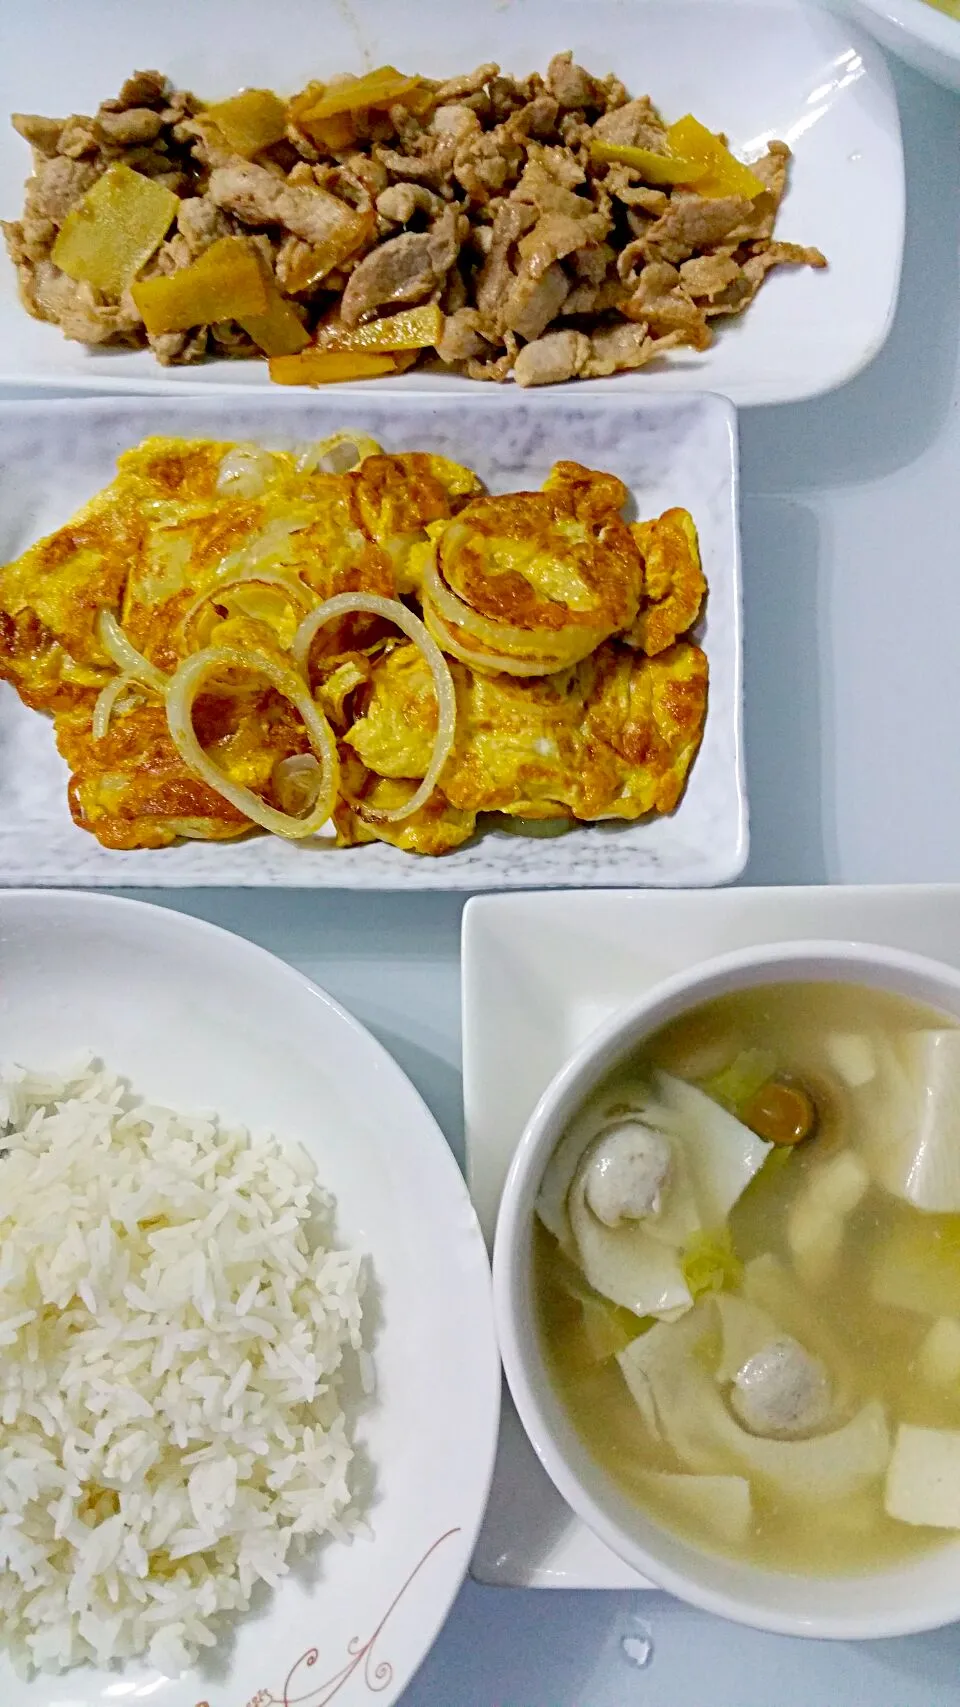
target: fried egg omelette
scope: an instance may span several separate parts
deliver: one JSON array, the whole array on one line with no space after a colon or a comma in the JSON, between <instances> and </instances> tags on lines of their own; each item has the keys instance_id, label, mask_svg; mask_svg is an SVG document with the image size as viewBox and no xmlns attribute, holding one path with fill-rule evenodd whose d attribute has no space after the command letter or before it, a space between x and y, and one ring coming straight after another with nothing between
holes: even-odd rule
<instances>
[{"instance_id":1,"label":"fried egg omelette","mask_svg":"<svg viewBox=\"0 0 960 1707\"><path fill-rule=\"evenodd\" d=\"M622 513L630 494L616 477L566 462L557 464L539 491L490 496L470 469L428 452L385 453L371 440L349 432L319 446L270 451L250 444L152 437L120 457L115 480L61 528L0 570L0 673L32 709L52 715L57 746L69 770L68 800L74 820L108 848L160 847L184 838L226 840L262 826L299 839L323 827L342 847L382 839L412 853L449 852L475 835L479 814L562 820L634 819L676 807L701 740L707 701L707 659L689 635L706 593L695 527L685 510L629 525Z\"/></svg>"}]
</instances>

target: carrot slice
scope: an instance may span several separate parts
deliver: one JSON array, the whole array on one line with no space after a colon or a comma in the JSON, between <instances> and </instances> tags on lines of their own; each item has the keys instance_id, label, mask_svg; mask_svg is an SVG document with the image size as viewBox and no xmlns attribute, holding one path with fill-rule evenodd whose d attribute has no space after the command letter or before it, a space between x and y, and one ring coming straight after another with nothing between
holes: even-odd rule
<instances>
[{"instance_id":1,"label":"carrot slice","mask_svg":"<svg viewBox=\"0 0 960 1707\"><path fill-rule=\"evenodd\" d=\"M438 306L430 305L374 320L352 329L333 324L321 328L318 337L319 344L324 350L398 352L427 348L438 344L444 330L444 315Z\"/></svg>"},{"instance_id":2,"label":"carrot slice","mask_svg":"<svg viewBox=\"0 0 960 1707\"><path fill-rule=\"evenodd\" d=\"M326 351L313 346L298 354L271 358L269 365L271 379L277 383L287 385L317 385L385 375L398 371L391 355L361 351Z\"/></svg>"},{"instance_id":3,"label":"carrot slice","mask_svg":"<svg viewBox=\"0 0 960 1707\"><path fill-rule=\"evenodd\" d=\"M185 330L223 320L269 315L271 303L257 251L242 237L224 237L216 241L191 264L170 275L135 281L131 293L150 334Z\"/></svg>"},{"instance_id":4,"label":"carrot slice","mask_svg":"<svg viewBox=\"0 0 960 1707\"><path fill-rule=\"evenodd\" d=\"M126 287L159 246L177 214L180 199L166 187L122 164L115 164L100 177L66 216L52 249L52 259L58 268L76 281L88 283L109 299L118 300Z\"/></svg>"},{"instance_id":5,"label":"carrot slice","mask_svg":"<svg viewBox=\"0 0 960 1707\"><path fill-rule=\"evenodd\" d=\"M654 185L695 184L698 179L706 177L712 168L708 163L673 153L662 154L650 149L610 143L597 139L591 141L589 150L592 158L600 162L625 164L640 172L646 183Z\"/></svg>"},{"instance_id":6,"label":"carrot slice","mask_svg":"<svg viewBox=\"0 0 960 1707\"><path fill-rule=\"evenodd\" d=\"M721 141L692 115L688 114L669 127L667 134L671 152L702 164L707 171L696 183L697 194L713 198L732 196L754 199L765 191L766 186L746 165L739 161Z\"/></svg>"},{"instance_id":7,"label":"carrot slice","mask_svg":"<svg viewBox=\"0 0 960 1707\"><path fill-rule=\"evenodd\" d=\"M228 99L205 108L203 116L212 120L232 149L245 158L253 158L257 153L281 140L286 132L287 106L273 91L264 89L246 89Z\"/></svg>"}]
</instances>

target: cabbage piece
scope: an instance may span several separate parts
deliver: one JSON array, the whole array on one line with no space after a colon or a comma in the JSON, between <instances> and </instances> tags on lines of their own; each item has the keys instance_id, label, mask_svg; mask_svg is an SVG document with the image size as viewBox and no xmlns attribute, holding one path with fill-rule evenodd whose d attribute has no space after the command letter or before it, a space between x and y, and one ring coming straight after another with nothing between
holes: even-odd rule
<instances>
[{"instance_id":1,"label":"cabbage piece","mask_svg":"<svg viewBox=\"0 0 960 1707\"><path fill-rule=\"evenodd\" d=\"M588 1148L615 1123L632 1116L662 1132L670 1115L657 1105L646 1090L633 1088L622 1097L599 1108L595 1104L576 1117L552 1153L543 1174L535 1207L540 1220L574 1262L578 1261L576 1245L571 1232L567 1200L575 1176ZM697 1224L695 1210L687 1230L692 1230ZM624 1109L624 1101L629 1102L629 1114Z\"/></svg>"},{"instance_id":2,"label":"cabbage piece","mask_svg":"<svg viewBox=\"0 0 960 1707\"><path fill-rule=\"evenodd\" d=\"M240 325L257 346L269 357L295 355L311 342L309 334L289 301L284 298L278 288L272 271L258 249L256 254L260 267L266 294L267 308L264 313L237 316Z\"/></svg>"},{"instance_id":3,"label":"cabbage piece","mask_svg":"<svg viewBox=\"0 0 960 1707\"><path fill-rule=\"evenodd\" d=\"M691 1180L701 1225L717 1228L725 1222L730 1211L769 1153L771 1146L759 1138L747 1127L698 1088L662 1071L654 1074L654 1086L658 1097L668 1111L669 1120L664 1129L681 1139L689 1165Z\"/></svg>"},{"instance_id":4,"label":"cabbage piece","mask_svg":"<svg viewBox=\"0 0 960 1707\"><path fill-rule=\"evenodd\" d=\"M783 1330L769 1313L747 1299L734 1294L720 1294L714 1300L720 1321L722 1340L720 1358L715 1377L721 1382L732 1382L744 1364L772 1341L782 1334Z\"/></svg>"},{"instance_id":5,"label":"cabbage piece","mask_svg":"<svg viewBox=\"0 0 960 1707\"><path fill-rule=\"evenodd\" d=\"M322 351L311 345L296 354L272 356L269 362L270 377L273 382L286 385L314 385L345 382L357 379L378 377L399 371L400 356L383 353Z\"/></svg>"},{"instance_id":6,"label":"cabbage piece","mask_svg":"<svg viewBox=\"0 0 960 1707\"><path fill-rule=\"evenodd\" d=\"M585 1149L592 1140L581 1120L570 1128L553 1151L543 1174L535 1206L537 1215L544 1226L555 1238L563 1251L575 1264L579 1261L576 1243L572 1234L567 1202L569 1193Z\"/></svg>"},{"instance_id":7,"label":"cabbage piece","mask_svg":"<svg viewBox=\"0 0 960 1707\"><path fill-rule=\"evenodd\" d=\"M778 1332L788 1334L825 1363L834 1378L837 1411L842 1414L850 1409L853 1398L849 1382L849 1354L840 1338L833 1333L822 1313L801 1290L791 1270L770 1252L745 1264L741 1291L743 1298L766 1312L775 1324Z\"/></svg>"},{"instance_id":8,"label":"cabbage piece","mask_svg":"<svg viewBox=\"0 0 960 1707\"><path fill-rule=\"evenodd\" d=\"M576 1120L556 1148L545 1169L536 1206L541 1221L598 1292L639 1315L672 1316L690 1307L696 1293L728 1284L737 1272L725 1225L728 1212L771 1149L704 1093L664 1072L655 1073L653 1093L646 1087L634 1088L618 1102L598 1111L595 1105ZM671 1162L658 1213L609 1228L593 1214L585 1194L593 1144L615 1123L633 1118L663 1134L671 1145ZM694 1284L692 1289L683 1268L686 1262Z\"/></svg>"},{"instance_id":9,"label":"cabbage piece","mask_svg":"<svg viewBox=\"0 0 960 1707\"><path fill-rule=\"evenodd\" d=\"M884 1506L889 1516L908 1524L960 1530L960 1431L926 1428L903 1424L899 1427L885 1485Z\"/></svg>"},{"instance_id":10,"label":"cabbage piece","mask_svg":"<svg viewBox=\"0 0 960 1707\"><path fill-rule=\"evenodd\" d=\"M848 1150L829 1157L811 1170L791 1203L786 1222L787 1241L797 1270L809 1284L819 1286L829 1280L838 1263L847 1219L866 1194L870 1185L870 1174L858 1154Z\"/></svg>"},{"instance_id":11,"label":"cabbage piece","mask_svg":"<svg viewBox=\"0 0 960 1707\"><path fill-rule=\"evenodd\" d=\"M390 65L384 65L359 77L343 77L319 89L314 85L290 104L299 122L328 118L346 112L353 112L373 107L385 109L403 100L422 86L422 78L403 74Z\"/></svg>"},{"instance_id":12,"label":"cabbage piece","mask_svg":"<svg viewBox=\"0 0 960 1707\"><path fill-rule=\"evenodd\" d=\"M768 1050L755 1048L740 1052L723 1070L700 1082L702 1090L714 1100L719 1102L730 1112L738 1116L744 1111L757 1093L776 1074L777 1058Z\"/></svg>"},{"instance_id":13,"label":"cabbage piece","mask_svg":"<svg viewBox=\"0 0 960 1707\"><path fill-rule=\"evenodd\" d=\"M877 1074L853 1093L857 1127L856 1142L873 1176L890 1192L909 1201L919 1209L943 1213L960 1211L960 1028L906 1032L881 1053Z\"/></svg>"},{"instance_id":14,"label":"cabbage piece","mask_svg":"<svg viewBox=\"0 0 960 1707\"><path fill-rule=\"evenodd\" d=\"M724 1475L696 1475L681 1473L642 1471L629 1477L640 1492L651 1496L678 1517L699 1522L719 1540L732 1544L742 1545L748 1539L753 1519L750 1484L744 1477Z\"/></svg>"},{"instance_id":15,"label":"cabbage piece","mask_svg":"<svg viewBox=\"0 0 960 1707\"><path fill-rule=\"evenodd\" d=\"M270 295L268 311L261 315L247 315L238 317L239 324L261 351L269 357L278 357L295 355L311 341L309 335L291 306L277 291Z\"/></svg>"},{"instance_id":16,"label":"cabbage piece","mask_svg":"<svg viewBox=\"0 0 960 1707\"><path fill-rule=\"evenodd\" d=\"M589 145L590 157L601 163L621 163L633 168L641 175L644 183L652 185L694 185L698 179L705 179L711 174L711 166L704 160L686 159L677 154L669 154L635 146L608 143L601 139L593 139Z\"/></svg>"},{"instance_id":17,"label":"cabbage piece","mask_svg":"<svg viewBox=\"0 0 960 1707\"><path fill-rule=\"evenodd\" d=\"M403 310L388 316L364 323L354 328L327 323L318 334L318 345L324 349L390 352L421 349L438 345L443 335L445 318L439 306L434 304L419 308Z\"/></svg>"},{"instance_id":18,"label":"cabbage piece","mask_svg":"<svg viewBox=\"0 0 960 1707\"><path fill-rule=\"evenodd\" d=\"M681 1255L681 1271L694 1300L708 1294L717 1294L737 1286L742 1276L742 1264L736 1254L728 1229L724 1227L717 1232L702 1231L696 1232L683 1248Z\"/></svg>"},{"instance_id":19,"label":"cabbage piece","mask_svg":"<svg viewBox=\"0 0 960 1707\"><path fill-rule=\"evenodd\" d=\"M617 1356L628 1386L646 1420L653 1418L659 1435L690 1471L706 1474L747 1474L782 1497L804 1503L834 1501L856 1492L884 1474L891 1445L883 1405L871 1400L851 1420L838 1429L811 1438L791 1441L758 1438L741 1427L728 1409L716 1383L696 1353L709 1329L713 1305L703 1302L676 1324L658 1324Z\"/></svg>"},{"instance_id":20,"label":"cabbage piece","mask_svg":"<svg viewBox=\"0 0 960 1707\"><path fill-rule=\"evenodd\" d=\"M608 1362L651 1326L651 1318L639 1318L632 1312L600 1296L585 1296L580 1300L583 1322L584 1337L592 1361L596 1363Z\"/></svg>"},{"instance_id":21,"label":"cabbage piece","mask_svg":"<svg viewBox=\"0 0 960 1707\"><path fill-rule=\"evenodd\" d=\"M934 1387L957 1387L960 1398L960 1321L952 1317L942 1316L932 1324L919 1349L916 1366L921 1378Z\"/></svg>"}]
</instances>

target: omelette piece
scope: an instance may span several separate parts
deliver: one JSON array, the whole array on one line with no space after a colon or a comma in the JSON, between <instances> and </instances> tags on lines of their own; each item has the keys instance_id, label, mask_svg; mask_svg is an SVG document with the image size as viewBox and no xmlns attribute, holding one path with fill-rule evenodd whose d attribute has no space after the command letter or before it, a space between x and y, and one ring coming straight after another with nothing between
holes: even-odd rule
<instances>
[{"instance_id":1,"label":"omelette piece","mask_svg":"<svg viewBox=\"0 0 960 1707\"><path fill-rule=\"evenodd\" d=\"M119 457L117 478L64 526L0 571L0 671L35 709L53 710L83 698L84 690L107 683L116 670L96 637L99 611L108 610L122 622L133 644L162 669L171 670L190 647L177 632L177 623L201 587L229 565L257 562L273 567L290 561L290 540L315 512L316 507L295 499L297 481L293 457L256 452L259 468L269 467L272 478L254 484L242 478L223 490L218 487L225 459L238 449L227 443L154 438ZM377 564L376 585L394 586L389 561L372 545Z\"/></svg>"},{"instance_id":2,"label":"omelette piece","mask_svg":"<svg viewBox=\"0 0 960 1707\"><path fill-rule=\"evenodd\" d=\"M138 483L152 518L146 553L130 575L122 620L135 645L162 668L170 669L187 650L217 640L211 609L204 609L201 625L180 633L184 614L198 594L228 574L260 569L306 587L314 604L344 592L369 592L390 598L403 589L403 566L412 544L424 540L427 523L448 520L457 504L480 484L471 472L444 458L415 453L367 456L350 472L335 474L316 468L299 471L294 454L223 443L151 439L121 459L121 472ZM296 604L276 590L252 587L212 603L222 614L260 614L282 647L289 644L298 621ZM317 649L328 654L371 637L377 630L368 618L351 618L324 633Z\"/></svg>"},{"instance_id":3,"label":"omelette piece","mask_svg":"<svg viewBox=\"0 0 960 1707\"><path fill-rule=\"evenodd\" d=\"M679 646L657 660L649 660L609 642L568 674L523 682L507 677L458 676L458 726L454 751L440 781L450 802L465 809L496 810L527 818L571 816L586 821L607 818L636 819L652 811L670 811L677 804L702 735L706 709L707 667L705 655L693 646Z\"/></svg>"},{"instance_id":4,"label":"omelette piece","mask_svg":"<svg viewBox=\"0 0 960 1707\"><path fill-rule=\"evenodd\" d=\"M74 820L108 848L161 847L180 839L227 840L246 834L253 827L245 817L185 766L170 738L163 707L155 695L133 695L118 707L106 736L95 742L91 733L92 703L72 706L55 717L56 743L71 772L68 799ZM271 805L281 806L271 786L274 767L281 759L309 750L303 727L294 709L269 687L200 695L195 704L194 725L203 746L230 777L261 794Z\"/></svg>"},{"instance_id":5,"label":"omelette piece","mask_svg":"<svg viewBox=\"0 0 960 1707\"><path fill-rule=\"evenodd\" d=\"M582 793L576 808L578 817L636 819L650 812L669 813L677 806L702 738L708 697L708 663L705 653L693 643L680 642L653 658L646 658L614 644L603 648L581 668L588 681L584 724L585 758ZM612 796L602 801L611 757L618 777ZM596 797L590 798L595 775L597 786Z\"/></svg>"},{"instance_id":6,"label":"omelette piece","mask_svg":"<svg viewBox=\"0 0 960 1707\"><path fill-rule=\"evenodd\" d=\"M463 810L496 811L530 819L572 818L580 786L577 774L584 760L582 733L583 701L578 669L526 680L503 675L487 676L458 667L455 672L458 712L454 749L440 780L448 799Z\"/></svg>"},{"instance_id":7,"label":"omelette piece","mask_svg":"<svg viewBox=\"0 0 960 1707\"><path fill-rule=\"evenodd\" d=\"M437 699L432 676L420 650L411 643L403 643L394 647L372 666L372 689L363 715L352 724L346 738L365 766L385 778L423 778L430 762L438 725Z\"/></svg>"},{"instance_id":8,"label":"omelette piece","mask_svg":"<svg viewBox=\"0 0 960 1707\"><path fill-rule=\"evenodd\" d=\"M568 673L525 681L458 674L458 724L454 751L440 781L449 800L464 809L497 810L525 818L572 817L582 820L613 818L635 819L653 811L670 811L677 804L701 738L706 709L707 663L699 648L680 645L657 660L650 660L610 642Z\"/></svg>"},{"instance_id":9,"label":"omelette piece","mask_svg":"<svg viewBox=\"0 0 960 1707\"><path fill-rule=\"evenodd\" d=\"M401 594L416 591L419 579L407 569L412 548L424 540L427 527L450 518L468 498L481 491L481 482L472 471L444 457L416 452L367 457L349 476L356 490L359 512L366 531L391 557Z\"/></svg>"},{"instance_id":10,"label":"omelette piece","mask_svg":"<svg viewBox=\"0 0 960 1707\"><path fill-rule=\"evenodd\" d=\"M575 670L525 681L505 675L474 674L455 661L449 661L457 698L457 730L454 749L442 776L442 788L462 811L496 810L531 818L571 817L563 788L582 761L582 695L577 694ZM383 778L422 778L429 762L437 726L437 707L431 674L418 648L404 643L374 664L364 710L347 732L346 741L370 771Z\"/></svg>"},{"instance_id":11,"label":"omelette piece","mask_svg":"<svg viewBox=\"0 0 960 1707\"><path fill-rule=\"evenodd\" d=\"M479 653L545 660L545 670L582 657L604 638L629 627L636 617L643 585L643 559L620 509L629 495L617 478L589 470L576 463L560 463L552 470L543 491L479 497L469 502L436 538L436 565L440 580L481 621L479 626L460 613L453 617L438 602L432 627L443 645L443 622L466 662ZM500 645L493 624L506 625L531 637L528 652L506 635ZM440 595L428 591L427 614Z\"/></svg>"},{"instance_id":12,"label":"omelette piece","mask_svg":"<svg viewBox=\"0 0 960 1707\"><path fill-rule=\"evenodd\" d=\"M229 443L158 438L144 442L120 459L121 477L133 482L149 520L147 540L127 584L121 621L133 644L162 669L170 670L190 651L217 640L212 617L249 611L253 599L281 646L289 644L298 621L297 604L262 586L231 590L227 604L213 600L201 623L183 628L196 597L231 574L261 571L305 589L305 608L341 592L362 590L393 598L397 589L391 558L365 531L352 476L298 471L294 454ZM342 629L328 641L344 640Z\"/></svg>"},{"instance_id":13,"label":"omelette piece","mask_svg":"<svg viewBox=\"0 0 960 1707\"><path fill-rule=\"evenodd\" d=\"M44 711L82 701L90 689L105 685L114 668L100 647L95 628L100 609L118 610L125 589L130 563L137 560L145 527L138 507L118 480L83 507L66 526L30 547L20 558L0 568L0 678L10 681L30 708Z\"/></svg>"},{"instance_id":14,"label":"omelette piece","mask_svg":"<svg viewBox=\"0 0 960 1707\"><path fill-rule=\"evenodd\" d=\"M701 564L697 531L692 518L686 510L672 507L657 519L631 524L631 532L641 552L644 563L644 592L638 617L625 636L628 643L653 656L663 651L692 627L700 613L707 587Z\"/></svg>"},{"instance_id":15,"label":"omelette piece","mask_svg":"<svg viewBox=\"0 0 960 1707\"><path fill-rule=\"evenodd\" d=\"M326 672L315 690L315 697L335 731L345 730L353 720L350 709L353 696L371 681L375 658L382 648L351 650L329 661Z\"/></svg>"},{"instance_id":16,"label":"omelette piece","mask_svg":"<svg viewBox=\"0 0 960 1707\"><path fill-rule=\"evenodd\" d=\"M217 440L189 440L155 436L120 456L117 478L66 525L0 571L0 671L35 709L51 710L108 681L113 669L95 634L100 609L116 614L134 646L161 669L170 672L189 651L214 639L215 617L248 614L264 620L281 646L288 646L302 611L275 587L231 588L225 604L213 604L187 632L181 627L198 595L232 573L263 570L305 588L304 608L344 591L368 591L392 598L398 591L395 565L431 521L444 521L479 483L471 472L446 459L414 453L367 458L347 475L299 469L294 453ZM370 633L370 624L353 621L324 637L324 647L335 650Z\"/></svg>"},{"instance_id":17,"label":"omelette piece","mask_svg":"<svg viewBox=\"0 0 960 1707\"><path fill-rule=\"evenodd\" d=\"M458 707L455 746L441 777L440 789L451 806L467 813L495 811L528 819L635 819L653 811L670 811L677 804L702 735L707 699L707 660L700 648L682 642L652 660L611 642L571 670L531 679L473 673L455 661L451 665ZM429 672L416 647L403 644L374 664L363 711L345 737L368 770L384 778L421 777L426 770L436 726L436 705Z\"/></svg>"},{"instance_id":18,"label":"omelette piece","mask_svg":"<svg viewBox=\"0 0 960 1707\"><path fill-rule=\"evenodd\" d=\"M344 781L347 797L340 800L335 813L338 846L346 847L381 841L408 852L431 856L439 856L452 851L470 839L476 828L476 813L453 807L438 788L424 806L408 818L395 823L380 824L368 822L353 807L351 800L362 799L367 805L389 810L401 805L410 795L414 783L372 776L355 760L345 767Z\"/></svg>"},{"instance_id":19,"label":"omelette piece","mask_svg":"<svg viewBox=\"0 0 960 1707\"><path fill-rule=\"evenodd\" d=\"M619 516L629 501L629 489L618 477L608 472L592 469L572 460L561 460L553 465L542 486L544 492L563 497L573 512L585 521L594 523L601 527L613 516Z\"/></svg>"}]
</instances>

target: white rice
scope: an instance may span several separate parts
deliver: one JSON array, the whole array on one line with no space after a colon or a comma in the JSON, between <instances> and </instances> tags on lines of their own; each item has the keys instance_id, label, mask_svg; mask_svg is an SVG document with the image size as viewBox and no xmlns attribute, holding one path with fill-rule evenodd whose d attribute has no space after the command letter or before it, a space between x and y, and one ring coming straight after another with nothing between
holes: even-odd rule
<instances>
[{"instance_id":1,"label":"white rice","mask_svg":"<svg viewBox=\"0 0 960 1707\"><path fill-rule=\"evenodd\" d=\"M286 1571L288 1550L311 1536L347 1534L355 1521L349 1476L353 1452L342 1402L344 1352L353 1347L361 1368L361 1258L331 1247L333 1201L317 1187L313 1165L300 1149L140 1102L113 1076L85 1060L59 1078L13 1068L0 1077L0 1319L0 1635L21 1673L144 1656L163 1673L176 1676L217 1639L217 1614L244 1611L258 1579L274 1586Z\"/></svg>"}]
</instances>

